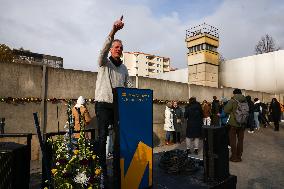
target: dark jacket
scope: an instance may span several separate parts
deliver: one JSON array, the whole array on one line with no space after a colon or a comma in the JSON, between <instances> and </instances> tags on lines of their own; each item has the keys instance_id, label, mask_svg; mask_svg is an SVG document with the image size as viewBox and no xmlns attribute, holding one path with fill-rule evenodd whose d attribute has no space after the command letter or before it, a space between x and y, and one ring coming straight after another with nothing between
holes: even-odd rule
<instances>
[{"instance_id":1,"label":"dark jacket","mask_svg":"<svg viewBox=\"0 0 284 189\"><path fill-rule=\"evenodd\" d=\"M211 116L211 125L215 126L219 126L220 124L220 116L219 118L221 111L221 109L219 100L213 100L212 105L211 111L212 115Z\"/></svg>"},{"instance_id":2,"label":"dark jacket","mask_svg":"<svg viewBox=\"0 0 284 189\"><path fill-rule=\"evenodd\" d=\"M212 104L211 111L212 114L216 114L221 113L221 108L219 100L213 100Z\"/></svg>"},{"instance_id":3,"label":"dark jacket","mask_svg":"<svg viewBox=\"0 0 284 189\"><path fill-rule=\"evenodd\" d=\"M228 121L228 125L237 127L241 127L242 126L238 123L237 122L235 117L235 113L237 109L237 103L234 99L238 100L240 102L246 102L246 100L245 96L244 96L240 94L235 94L229 101L225 106L224 109L225 113L229 114L229 116L230 116Z\"/></svg>"},{"instance_id":4,"label":"dark jacket","mask_svg":"<svg viewBox=\"0 0 284 189\"><path fill-rule=\"evenodd\" d=\"M252 128L254 124L254 104L251 100L247 100L247 101L249 108L249 115L247 124L247 128Z\"/></svg>"},{"instance_id":5,"label":"dark jacket","mask_svg":"<svg viewBox=\"0 0 284 189\"><path fill-rule=\"evenodd\" d=\"M190 105L186 106L184 116L187 120L187 126L186 133L186 137L191 138L197 138L201 137L202 133L202 126L203 122L202 120L203 114L201 106L198 102L193 102L195 103L189 104Z\"/></svg>"},{"instance_id":6,"label":"dark jacket","mask_svg":"<svg viewBox=\"0 0 284 189\"><path fill-rule=\"evenodd\" d=\"M269 109L272 115L273 122L274 121L280 121L281 113L280 103L278 102L273 102L275 103L271 103L270 108L271 109Z\"/></svg>"},{"instance_id":7,"label":"dark jacket","mask_svg":"<svg viewBox=\"0 0 284 189\"><path fill-rule=\"evenodd\" d=\"M173 109L173 119L174 127L176 132L181 132L182 128L181 130L182 125L182 121L183 113L180 107L178 105L178 107Z\"/></svg>"},{"instance_id":8,"label":"dark jacket","mask_svg":"<svg viewBox=\"0 0 284 189\"><path fill-rule=\"evenodd\" d=\"M261 110L260 111L261 105L260 100L258 103L258 101L254 103L254 112L260 112Z\"/></svg>"}]
</instances>

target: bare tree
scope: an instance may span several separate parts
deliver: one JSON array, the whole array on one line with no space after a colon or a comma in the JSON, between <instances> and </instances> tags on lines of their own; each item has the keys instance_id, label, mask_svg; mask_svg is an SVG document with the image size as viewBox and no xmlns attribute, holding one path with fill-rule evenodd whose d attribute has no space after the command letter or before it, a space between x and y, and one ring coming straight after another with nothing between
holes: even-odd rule
<instances>
[{"instance_id":1,"label":"bare tree","mask_svg":"<svg viewBox=\"0 0 284 189\"><path fill-rule=\"evenodd\" d=\"M256 54L260 54L276 51L280 49L280 47L277 47L274 40L270 35L266 34L265 36L261 37L260 41L259 41L255 47L255 52Z\"/></svg>"},{"instance_id":2,"label":"bare tree","mask_svg":"<svg viewBox=\"0 0 284 189\"><path fill-rule=\"evenodd\" d=\"M220 65L221 64L225 62L226 60L224 56L220 53L219 54L219 55L218 59L219 57L218 61Z\"/></svg>"}]
</instances>

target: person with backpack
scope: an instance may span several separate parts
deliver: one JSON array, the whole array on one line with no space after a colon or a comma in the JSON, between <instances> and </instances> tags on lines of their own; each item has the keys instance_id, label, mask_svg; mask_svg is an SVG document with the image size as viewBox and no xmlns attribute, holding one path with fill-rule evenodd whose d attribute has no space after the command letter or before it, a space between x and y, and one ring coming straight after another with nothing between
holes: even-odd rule
<instances>
[{"instance_id":1,"label":"person with backpack","mask_svg":"<svg viewBox=\"0 0 284 189\"><path fill-rule=\"evenodd\" d=\"M233 92L233 96L225 106L224 108L224 112L228 114L229 114L229 118L228 123L230 129L229 130L229 135L231 150L231 154L230 161L235 162L241 162L242 160L243 147L244 133L245 128L249 115L249 107L246 101L245 95L244 97L240 89L235 89Z\"/></svg>"}]
</instances>

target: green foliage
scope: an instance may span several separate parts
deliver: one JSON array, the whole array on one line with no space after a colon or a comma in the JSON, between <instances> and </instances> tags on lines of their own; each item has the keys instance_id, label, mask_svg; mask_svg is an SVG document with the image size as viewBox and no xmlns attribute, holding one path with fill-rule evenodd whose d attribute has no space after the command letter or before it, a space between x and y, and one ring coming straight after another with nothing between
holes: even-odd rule
<instances>
[{"instance_id":1,"label":"green foliage","mask_svg":"<svg viewBox=\"0 0 284 189\"><path fill-rule=\"evenodd\" d=\"M13 62L14 58L13 52L8 46L4 44L0 44L0 63L9 63Z\"/></svg>"}]
</instances>

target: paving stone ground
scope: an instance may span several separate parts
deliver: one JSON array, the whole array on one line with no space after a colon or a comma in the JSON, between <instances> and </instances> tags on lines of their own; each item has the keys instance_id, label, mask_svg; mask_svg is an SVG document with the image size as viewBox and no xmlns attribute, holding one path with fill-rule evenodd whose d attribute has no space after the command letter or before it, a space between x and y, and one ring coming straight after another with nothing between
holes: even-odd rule
<instances>
[{"instance_id":1,"label":"paving stone ground","mask_svg":"<svg viewBox=\"0 0 284 189\"><path fill-rule=\"evenodd\" d=\"M237 176L237 189L284 189L284 123L281 123L280 130L279 132L275 132L272 127L262 128L258 131L253 134L249 134L247 131L245 132L244 145L243 161L238 163L234 163L230 162L230 173ZM31 176L30 189L36 189L40 188L40 171L41 173L40 164L38 161L31 161ZM175 149L185 149L185 143L184 141L180 144L176 144L168 146L159 146L154 148L154 154ZM196 157L202 158L202 141L200 144L200 154ZM161 183L160 186L163 185L163 188L172 189L166 186L167 183ZM173 189L180 189L178 181ZM158 163L158 160L156 160L152 163ZM180 188L183 189L184 187ZM155 169L154 172L155 175Z\"/></svg>"}]
</instances>

